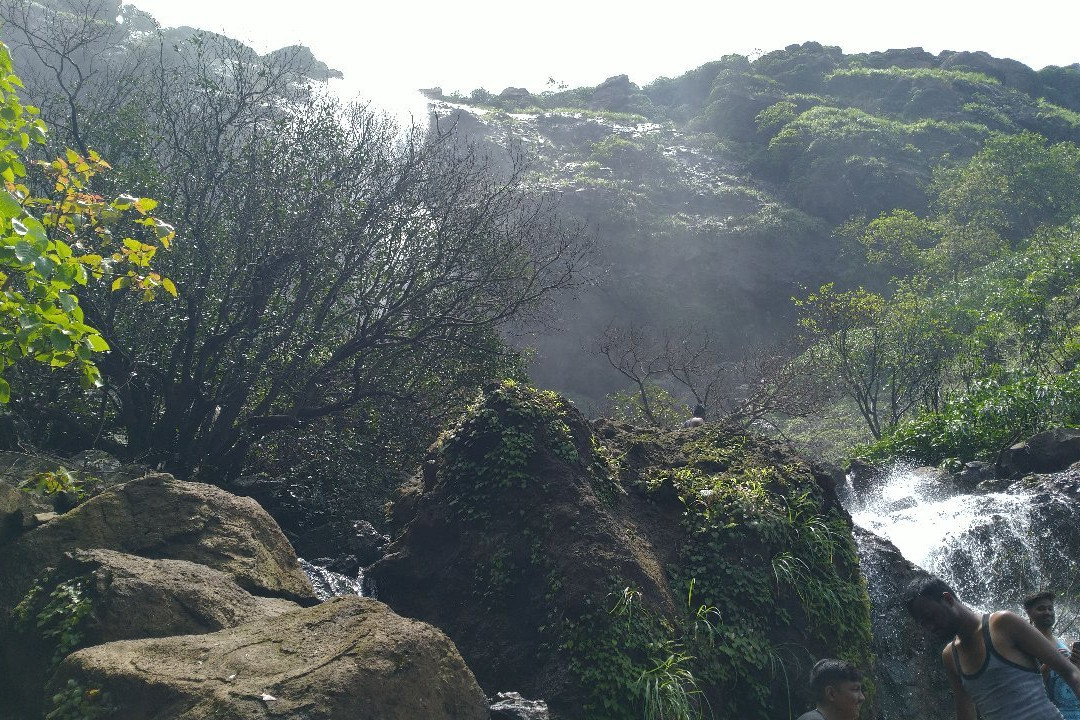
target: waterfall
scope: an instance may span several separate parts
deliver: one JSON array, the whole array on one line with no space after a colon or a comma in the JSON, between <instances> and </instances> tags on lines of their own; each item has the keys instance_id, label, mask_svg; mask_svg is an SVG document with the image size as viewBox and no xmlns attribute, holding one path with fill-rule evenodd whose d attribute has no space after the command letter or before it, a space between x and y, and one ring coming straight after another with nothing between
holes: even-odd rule
<instances>
[{"instance_id":1,"label":"waterfall","mask_svg":"<svg viewBox=\"0 0 1080 720\"><path fill-rule=\"evenodd\" d=\"M1049 585L1061 590L1061 576L1070 574L1076 559L1065 556L1046 533L1032 530L1032 502L1035 492L1014 486L1007 492L970 493L957 488L948 476L933 469L896 465L883 479L860 491L848 484L845 503L854 523L893 543L906 559L937 575L950 584L965 603L980 611L1007 609L1021 612L1022 596ZM1068 597L1058 599L1059 634L1075 628L1076 614Z\"/></svg>"},{"instance_id":2,"label":"waterfall","mask_svg":"<svg viewBox=\"0 0 1080 720\"><path fill-rule=\"evenodd\" d=\"M317 596L321 600L325 600L335 596L348 595L364 595L363 586L364 581L363 570L359 570L356 577L351 577L330 570L322 566L311 563L302 558L298 558L299 564L311 582Z\"/></svg>"}]
</instances>

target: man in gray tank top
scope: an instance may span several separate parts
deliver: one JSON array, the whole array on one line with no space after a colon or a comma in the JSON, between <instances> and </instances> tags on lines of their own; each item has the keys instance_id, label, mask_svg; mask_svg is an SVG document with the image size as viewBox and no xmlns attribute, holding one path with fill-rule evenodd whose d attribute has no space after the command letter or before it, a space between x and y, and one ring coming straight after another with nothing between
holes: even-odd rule
<instances>
[{"instance_id":1,"label":"man in gray tank top","mask_svg":"<svg viewBox=\"0 0 1080 720\"><path fill-rule=\"evenodd\" d=\"M976 711L983 720L1061 720L1061 715L1046 694L1038 662L1044 663L1060 675L1074 692L1080 694L1080 670L1066 659L1040 632L1014 613L1002 611L980 615L960 601L953 590L937 577L924 576L912 581L904 595L905 605L915 620L927 630L951 640L943 649L942 660L954 695L957 720L976 720Z\"/></svg>"}]
</instances>

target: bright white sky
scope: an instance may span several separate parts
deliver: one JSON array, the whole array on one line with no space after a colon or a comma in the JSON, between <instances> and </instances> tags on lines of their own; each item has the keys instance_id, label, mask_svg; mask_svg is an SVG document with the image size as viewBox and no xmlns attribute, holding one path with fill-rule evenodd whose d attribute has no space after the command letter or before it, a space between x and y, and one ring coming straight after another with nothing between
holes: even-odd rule
<instances>
[{"instance_id":1,"label":"bright white sky","mask_svg":"<svg viewBox=\"0 0 1080 720\"><path fill-rule=\"evenodd\" d=\"M1075 0L1030 0L1005 6L985 0L910 0L885 3L872 0L656 0L648 3L620 0L306 0L133 0L132 4L153 14L163 26L188 25L230 35L262 52L293 44L307 45L323 61L346 74L345 87L398 112L416 88L441 86L446 92L484 87L496 93L511 84L542 92L549 77L573 86L596 85L610 76L624 73L641 86L662 75L673 76L730 53L752 54L810 40L856 52L920 46L934 54L942 50L984 50L995 56L1013 58L1036 68L1080 62L1080 3Z\"/></svg>"}]
</instances>

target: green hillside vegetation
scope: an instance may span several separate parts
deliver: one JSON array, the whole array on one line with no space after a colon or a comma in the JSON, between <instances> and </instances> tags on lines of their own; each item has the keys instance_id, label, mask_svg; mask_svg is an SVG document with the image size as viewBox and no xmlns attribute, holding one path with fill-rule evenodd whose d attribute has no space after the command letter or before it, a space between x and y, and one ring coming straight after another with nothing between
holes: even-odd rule
<instances>
[{"instance_id":1,"label":"green hillside vegetation","mask_svg":"<svg viewBox=\"0 0 1080 720\"><path fill-rule=\"evenodd\" d=\"M441 131L404 133L370 110L348 109L319 96L316 80L333 73L300 47L261 56L225 37L158 28L150 16L125 8L123 25L63 5L15 2L7 9L3 31L52 136L41 157L98 150L116 170L93 178L92 193L159 198L155 214L175 225L177 243L156 257L151 281L174 283L178 301L143 304L135 294L103 292L92 283L76 291L81 313L110 351L94 364L102 385L86 394L73 373L18 361L4 372L11 399L3 414L10 446L31 442L65 453L95 446L189 476L220 480L273 470L288 475L296 507L325 508L348 496L372 511L436 433L492 377L524 377L565 392L590 413L648 418L630 405L656 398L669 425L702 401L709 413L772 429L813 416L845 417L839 436L881 440L918 414L940 412L979 387L1007 387L1028 377L1047 384L1071 369L1071 282L1001 275L1039 262L1049 238L1068 237L1077 209L1080 67L1033 69L981 53L902 50L851 55L811 42L751 58L733 55L640 87L621 75L592 88L509 89L436 99ZM653 358L651 368L620 366L615 351ZM637 338L638 346L613 348L608 337ZM31 173L29 190L48 190L47 178Z\"/></svg>"},{"instance_id":2,"label":"green hillside vegetation","mask_svg":"<svg viewBox=\"0 0 1080 720\"><path fill-rule=\"evenodd\" d=\"M714 365L730 363L759 347L789 337L791 357L831 379L833 400L815 413L848 419L833 433L846 438L839 456L853 451L852 438L885 438L921 413L925 424L964 403L985 404L985 394L1070 385L1061 374L1070 371L1072 283L1019 274L1068 249L1071 223L1080 210L1076 143L1080 140L1080 66L1033 69L982 53L927 53L917 48L855 55L808 42L751 59L734 55L639 88L623 76L598 86L537 94L476 92L458 102L497 111L479 118L481 133L520 138L534 151L537 171L571 195L563 206L597 224L605 277L588 310L563 317L579 329L583 345L613 326L653 330L687 322L712 339ZM671 373L638 392L584 363L571 347L542 341L534 372L605 412L595 388L610 389L609 413L642 418L627 402L660 403L670 423L701 394ZM994 455L1002 443L1047 424L1075 421L1057 400L1055 407L994 421L1001 426L977 443L932 451L912 439L874 445L876 456L908 455L935 462L947 456ZM829 446L801 421L787 427L817 448ZM516 113L513 127L500 123L507 111ZM565 377L563 365L580 368L575 377Z\"/></svg>"}]
</instances>

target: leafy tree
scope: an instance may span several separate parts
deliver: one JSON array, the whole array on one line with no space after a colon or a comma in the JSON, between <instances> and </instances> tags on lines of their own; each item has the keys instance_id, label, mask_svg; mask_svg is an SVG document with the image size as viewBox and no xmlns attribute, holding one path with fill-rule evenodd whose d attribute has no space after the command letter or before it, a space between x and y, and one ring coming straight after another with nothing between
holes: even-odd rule
<instances>
[{"instance_id":1,"label":"leafy tree","mask_svg":"<svg viewBox=\"0 0 1080 720\"><path fill-rule=\"evenodd\" d=\"M174 235L173 228L150 215L157 202L124 194L109 201L89 191L93 177L110 168L94 150L84 156L69 149L63 157L39 164L52 189L45 195L34 195L28 186L26 153L33 144L45 144L47 131L35 107L22 105L15 89L22 83L14 73L8 48L0 42L0 172L4 185L0 192L0 334L0 402L9 403L12 389L3 372L26 357L52 368L75 367L82 388L99 386L102 377L91 355L110 349L97 326L87 322L78 293L89 285L115 290L132 289L144 300L151 300L161 288L174 296L178 293L173 282L149 267L160 244L167 248Z\"/></svg>"},{"instance_id":2,"label":"leafy tree","mask_svg":"<svg viewBox=\"0 0 1080 720\"><path fill-rule=\"evenodd\" d=\"M948 361L955 348L955 337L947 316L939 312L927 297L925 282L913 281L901 284L890 299L863 289L838 291L831 283L795 302L801 313L800 323L811 345L806 360L835 383L840 394L854 402L872 435L878 439L884 430L893 426L914 409L937 406Z\"/></svg>"},{"instance_id":3,"label":"leafy tree","mask_svg":"<svg viewBox=\"0 0 1080 720\"><path fill-rule=\"evenodd\" d=\"M169 53L163 45L156 68L136 86L155 96L131 127L82 123L88 137L113 131L112 146L124 146L129 132L149 153L132 174L162 196L186 241L165 259L167 271L184 291L181 302L140 314L130 301L87 289L81 299L86 312L113 350L100 364L103 388L90 402L80 402L51 378L30 378L37 392L17 407L39 437L54 437L73 448L96 444L120 455L158 464L176 473L219 482L236 475L255 454L273 455L286 445L276 441L281 432L325 434L331 417L353 418L365 443L408 419L441 423L491 374L513 369L512 355L499 340L500 327L535 310L547 295L573 283L585 246L577 229L560 224L552 203L527 183L526 166L519 157L498 164L448 130L400 132L389 120L363 107L347 107L316 97L298 82L302 68L288 54L259 58L229 39L198 36ZM63 401L44 408L39 401L47 396Z\"/></svg>"},{"instance_id":4,"label":"leafy tree","mask_svg":"<svg viewBox=\"0 0 1080 720\"><path fill-rule=\"evenodd\" d=\"M1044 137L1032 132L1014 134L997 134L992 136L971 160L954 167L943 166L935 172L931 193L936 197L935 205L944 221L953 230L981 231L980 235L999 234L1015 248L1018 242L1028 237L1041 225L1057 225L1080 213L1080 148L1068 141L1049 145Z\"/></svg>"}]
</instances>

